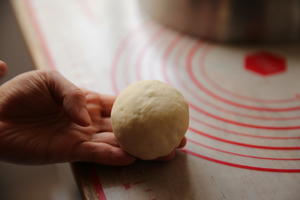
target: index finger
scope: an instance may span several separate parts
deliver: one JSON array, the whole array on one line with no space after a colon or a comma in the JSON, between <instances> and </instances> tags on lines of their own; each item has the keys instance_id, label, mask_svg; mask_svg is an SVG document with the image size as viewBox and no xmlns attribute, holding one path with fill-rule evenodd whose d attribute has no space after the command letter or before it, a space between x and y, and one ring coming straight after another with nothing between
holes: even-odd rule
<instances>
[{"instance_id":1,"label":"index finger","mask_svg":"<svg viewBox=\"0 0 300 200\"><path fill-rule=\"evenodd\" d=\"M176 148L182 148L186 145L187 141L186 137L184 137L181 141L178 147Z\"/></svg>"},{"instance_id":2,"label":"index finger","mask_svg":"<svg viewBox=\"0 0 300 200\"><path fill-rule=\"evenodd\" d=\"M116 98L116 96L103 94L100 94L96 92L84 89L83 90L84 94L85 92L86 97L90 97L89 100L98 101L101 106L101 115L104 117L110 117L112 108L115 100Z\"/></svg>"}]
</instances>

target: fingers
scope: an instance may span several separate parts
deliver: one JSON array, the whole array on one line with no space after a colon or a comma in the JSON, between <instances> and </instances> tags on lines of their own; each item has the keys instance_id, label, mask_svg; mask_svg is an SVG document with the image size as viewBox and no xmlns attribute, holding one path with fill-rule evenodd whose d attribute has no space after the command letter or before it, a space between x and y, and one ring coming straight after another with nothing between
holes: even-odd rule
<instances>
[{"instance_id":1,"label":"fingers","mask_svg":"<svg viewBox=\"0 0 300 200\"><path fill-rule=\"evenodd\" d=\"M82 126L89 126L91 122L90 123L91 120L89 114L87 110L85 98L82 93L78 90L72 90L74 91L69 91L69 93L67 93L63 101L63 106L65 110L71 119L76 123Z\"/></svg>"},{"instance_id":2,"label":"fingers","mask_svg":"<svg viewBox=\"0 0 300 200\"><path fill-rule=\"evenodd\" d=\"M4 62L0 60L0 78L2 76L7 72L7 68L8 68L5 62Z\"/></svg>"},{"instance_id":3,"label":"fingers","mask_svg":"<svg viewBox=\"0 0 300 200\"><path fill-rule=\"evenodd\" d=\"M78 156L79 160L78 161L96 162L97 163L109 165L128 165L134 162L135 158L131 156L120 148L116 138L111 132L107 132L103 133L99 133L92 136L91 142L87 142L83 144L79 150ZM176 155L176 150L174 150L169 154L155 160L158 161L168 161L173 159ZM184 138L178 147L179 148L183 147L186 143L186 138Z\"/></svg>"},{"instance_id":4,"label":"fingers","mask_svg":"<svg viewBox=\"0 0 300 200\"><path fill-rule=\"evenodd\" d=\"M116 147L119 147L119 144L116 138L112 132L102 132L100 133L94 134L91 139L92 142L105 143L109 144Z\"/></svg>"},{"instance_id":5,"label":"fingers","mask_svg":"<svg viewBox=\"0 0 300 200\"><path fill-rule=\"evenodd\" d=\"M64 110L71 120L79 125L83 126L87 126L90 125L91 121L86 105L86 100L84 92L82 91L76 86L66 79L56 71L43 71L46 75L47 81L48 79L49 88L56 101L62 105Z\"/></svg>"},{"instance_id":6,"label":"fingers","mask_svg":"<svg viewBox=\"0 0 300 200\"><path fill-rule=\"evenodd\" d=\"M176 150L173 150L171 153L165 156L161 157L155 160L160 161L168 161L174 159L174 158L176 155ZM181 140L181 141L177 148L182 148L186 145L187 141L185 137Z\"/></svg>"},{"instance_id":7,"label":"fingers","mask_svg":"<svg viewBox=\"0 0 300 200\"><path fill-rule=\"evenodd\" d=\"M182 148L186 145L187 141L186 137L184 137L181 141L178 147L176 148Z\"/></svg>"},{"instance_id":8,"label":"fingers","mask_svg":"<svg viewBox=\"0 0 300 200\"><path fill-rule=\"evenodd\" d=\"M95 92L85 90L86 97L87 101L87 103L98 104L102 105L101 106L101 110L100 108L101 113L100 114L104 117L110 117L112 107L114 102L116 98L115 96L107 95L101 95Z\"/></svg>"},{"instance_id":9,"label":"fingers","mask_svg":"<svg viewBox=\"0 0 300 200\"><path fill-rule=\"evenodd\" d=\"M105 95L101 95L102 112L102 116L109 117L110 117L112 108L115 100L116 98L115 96Z\"/></svg>"},{"instance_id":10,"label":"fingers","mask_svg":"<svg viewBox=\"0 0 300 200\"><path fill-rule=\"evenodd\" d=\"M100 105L94 104L88 102L87 107L88 112L93 123L92 123L95 128L96 126L97 132L104 131L112 132L112 126L111 119L108 117L101 117L101 114L100 109L101 111Z\"/></svg>"},{"instance_id":11,"label":"fingers","mask_svg":"<svg viewBox=\"0 0 300 200\"><path fill-rule=\"evenodd\" d=\"M119 166L128 165L134 162L135 158L131 156L118 147L115 147L109 144L104 143L90 142L84 142L77 150L77 155L76 161L94 162L97 163L101 164Z\"/></svg>"},{"instance_id":12,"label":"fingers","mask_svg":"<svg viewBox=\"0 0 300 200\"><path fill-rule=\"evenodd\" d=\"M171 160L175 157L176 153L176 150L173 150L171 153L166 156L161 157L155 160L160 161L167 161Z\"/></svg>"},{"instance_id":13,"label":"fingers","mask_svg":"<svg viewBox=\"0 0 300 200\"><path fill-rule=\"evenodd\" d=\"M84 92L85 94L87 103L101 105L101 100L100 95L94 92L89 91L85 90Z\"/></svg>"},{"instance_id":14,"label":"fingers","mask_svg":"<svg viewBox=\"0 0 300 200\"><path fill-rule=\"evenodd\" d=\"M101 117L100 106L95 104L87 103L87 109L92 121L94 122L99 121L99 120Z\"/></svg>"},{"instance_id":15,"label":"fingers","mask_svg":"<svg viewBox=\"0 0 300 200\"><path fill-rule=\"evenodd\" d=\"M87 109L94 126L96 126L98 132L102 130L102 124L101 107L101 101L100 97L97 93L91 92L86 92L86 97ZM111 131L110 129L106 129L107 131Z\"/></svg>"},{"instance_id":16,"label":"fingers","mask_svg":"<svg viewBox=\"0 0 300 200\"><path fill-rule=\"evenodd\" d=\"M104 131L111 132L113 131L112 126L111 118L107 118L109 117L105 118L102 118L99 124L101 124L101 130L99 131Z\"/></svg>"}]
</instances>

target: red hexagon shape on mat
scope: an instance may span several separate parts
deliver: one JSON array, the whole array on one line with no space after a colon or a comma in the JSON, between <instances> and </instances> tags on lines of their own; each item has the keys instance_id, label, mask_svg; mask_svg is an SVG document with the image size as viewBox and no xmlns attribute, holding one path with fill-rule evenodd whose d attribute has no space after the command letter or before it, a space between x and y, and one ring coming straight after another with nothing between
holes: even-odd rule
<instances>
[{"instance_id":1,"label":"red hexagon shape on mat","mask_svg":"<svg viewBox=\"0 0 300 200\"><path fill-rule=\"evenodd\" d=\"M287 69L286 64L286 60L284 57L274 54L267 52L258 52L246 55L245 60L245 67L246 69L256 73L257 74L264 76L268 76L284 72Z\"/></svg>"}]
</instances>

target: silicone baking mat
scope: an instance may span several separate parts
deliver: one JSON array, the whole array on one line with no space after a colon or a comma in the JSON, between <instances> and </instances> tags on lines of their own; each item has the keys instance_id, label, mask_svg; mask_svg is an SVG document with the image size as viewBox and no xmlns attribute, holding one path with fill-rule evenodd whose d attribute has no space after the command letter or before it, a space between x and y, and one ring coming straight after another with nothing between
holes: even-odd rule
<instances>
[{"instance_id":1,"label":"silicone baking mat","mask_svg":"<svg viewBox=\"0 0 300 200\"><path fill-rule=\"evenodd\" d=\"M139 7L138 1L97 0L25 0L24 5L42 50L47 66L57 70L79 86L103 93L117 94L129 84L139 80L156 79L169 83L181 91L190 104L190 126L187 134L188 142L186 147L178 153L176 159L168 163L148 162L140 162L128 167L114 168L102 166L97 167L94 174L95 191L100 199L137 199L141 200L178 199L259 199L300 199L300 169L300 49L299 45L259 46L233 46L210 43L193 38L166 28L146 17Z\"/></svg>"}]
</instances>

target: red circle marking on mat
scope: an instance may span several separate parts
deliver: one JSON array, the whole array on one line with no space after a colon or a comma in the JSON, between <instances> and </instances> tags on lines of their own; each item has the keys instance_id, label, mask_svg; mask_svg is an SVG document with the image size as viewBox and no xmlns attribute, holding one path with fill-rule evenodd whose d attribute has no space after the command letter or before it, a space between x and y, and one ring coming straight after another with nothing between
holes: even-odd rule
<instances>
[{"instance_id":1,"label":"red circle marking on mat","mask_svg":"<svg viewBox=\"0 0 300 200\"><path fill-rule=\"evenodd\" d=\"M216 82L211 78L210 77L207 72L206 69L204 62L206 56L209 51L211 51L211 49L212 47L205 49L205 56L203 56L203 59L200 66L201 67L201 71L203 74L203 76L207 81L209 83L214 87L220 91L224 93L229 94L237 98L238 98L255 102L274 103L285 103L290 102L299 101L297 98L293 97L294 98L284 99L277 99L279 100L272 99L274 100L268 99L259 99L253 98L246 96L241 95L229 90L225 88L224 88Z\"/></svg>"},{"instance_id":2,"label":"red circle marking on mat","mask_svg":"<svg viewBox=\"0 0 300 200\"><path fill-rule=\"evenodd\" d=\"M237 131L232 131L225 129L220 128L209 124L199 120L193 117L191 117L191 119L197 122L205 125L212 128L220 130L225 132L230 133L237 135L248 137L258 138L263 139L280 139L284 140L293 139L300 139L300 137L294 137L296 136L290 137L275 137L267 136L253 135L245 133L235 132ZM163 65L162 63L163 68L162 72L166 81L171 84L170 80L169 79L165 67L166 69L166 62L172 48L176 46L181 38L180 39L180 34L177 38L176 36L175 39L171 42L167 48L167 49L163 55ZM189 89L182 80L179 76L178 67L175 67L176 74L175 72L176 78L184 87L187 91L191 91ZM175 63L179 63L179 54L178 56L177 54ZM207 105L211 105L209 103L204 101L204 103L202 99L198 99L202 102ZM181 48L178 52L181 56L182 54L182 49Z\"/></svg>"},{"instance_id":3,"label":"red circle marking on mat","mask_svg":"<svg viewBox=\"0 0 300 200\"><path fill-rule=\"evenodd\" d=\"M239 133L234 131L231 131L219 128L220 131L220 129L222 130L234 134L242 136L253 137L264 139L280 139L284 140L289 139L300 139L300 137L280 137L262 136L252 135L243 133ZM166 63L167 59L171 52L175 47L178 43L182 37L179 35L173 39L167 47L164 53L163 54L163 66L166 66ZM164 68L163 72L165 79L170 83L166 72ZM204 124L210 127L214 127L216 129L218 128L203 122L201 123ZM195 118L194 120L197 122L197 121ZM140 64L139 67L140 68L141 68ZM141 80L141 77L140 78Z\"/></svg>"},{"instance_id":4,"label":"red circle marking on mat","mask_svg":"<svg viewBox=\"0 0 300 200\"><path fill-rule=\"evenodd\" d=\"M199 101L208 106L215 108L215 109L232 115L245 117L254 119L269 120L279 121L292 120L300 119L300 116L290 117L270 117L256 116L240 113L233 111L228 110L219 106L213 104L200 97L190 89L189 88L184 81L180 78L178 70L178 67L175 67L175 71L174 73L176 77L177 81L178 79L181 86L182 85L184 88L186 90L195 98ZM162 72L166 81L170 83L170 81L168 78L166 71L166 60L169 54L166 50L166 53L164 57L163 58L163 65ZM177 56L176 61L176 63L179 63L179 56Z\"/></svg>"},{"instance_id":5,"label":"red circle marking on mat","mask_svg":"<svg viewBox=\"0 0 300 200\"><path fill-rule=\"evenodd\" d=\"M199 154L188 150L182 150L185 152L198 157L204 159L217 163L234 167L239 168L241 168L253 170L262 171L279 172L284 172L291 173L300 172L300 169L284 169L268 168L264 168L251 166L236 164L224 161L219 160L205 156ZM112 80L113 82L117 81L116 80L114 76L117 74L112 73L113 77L112 75ZM117 87L113 87L115 88L115 92L117 93L118 91ZM112 69L112 72L113 72L114 69ZM115 66L114 64L113 66Z\"/></svg>"},{"instance_id":6,"label":"red circle marking on mat","mask_svg":"<svg viewBox=\"0 0 300 200\"><path fill-rule=\"evenodd\" d=\"M281 158L267 157L263 157L250 155L237 153L233 152L227 151L210 146L204 144L194 140L187 138L187 141L199 146L216 151L220 152L237 156L250 158L266 160L290 161L299 161L300 159L300 158Z\"/></svg>"},{"instance_id":7,"label":"red circle marking on mat","mask_svg":"<svg viewBox=\"0 0 300 200\"><path fill-rule=\"evenodd\" d=\"M210 117L215 119L221 121L232 124L234 125L247 127L252 128L260 129L277 130L289 130L300 129L300 126L281 127L277 126L278 127L272 126L263 126L251 124L243 123L228 119L223 118L219 116L212 114L202 109L191 103L189 103L190 107L203 114ZM165 68L164 64L163 67L163 73L167 82L170 82L166 75ZM192 48L193 51L198 49L200 44L198 42L195 47L197 48ZM171 48L168 48L169 51L165 51L168 52L164 54L164 57L168 55ZM177 38L172 42L176 43L177 43L179 39ZM170 44L173 45L172 43Z\"/></svg>"},{"instance_id":8,"label":"red circle marking on mat","mask_svg":"<svg viewBox=\"0 0 300 200\"><path fill-rule=\"evenodd\" d=\"M226 143L232 144L235 145L242 146L250 148L264 149L271 150L300 150L300 146L283 147L273 146L267 146L257 145L246 143L238 142L226 139L221 138L204 132L191 127L190 125L189 129L190 131L203 136L216 140Z\"/></svg>"},{"instance_id":9,"label":"red circle marking on mat","mask_svg":"<svg viewBox=\"0 0 300 200\"><path fill-rule=\"evenodd\" d=\"M239 126L242 126L252 128L260 129L279 130L293 130L300 129L300 126L288 126L290 127L284 126L263 126L250 124L238 122L233 120L223 118L219 116L209 113L206 111L190 103L190 106L200 112L212 118L225 122ZM188 69L190 75L194 83L197 83L201 85L195 78L192 71L191 70L191 57L193 57L193 55L199 47L199 43L197 43L189 52L187 61ZM208 93L212 93L208 90L207 89Z\"/></svg>"},{"instance_id":10,"label":"red circle marking on mat","mask_svg":"<svg viewBox=\"0 0 300 200\"><path fill-rule=\"evenodd\" d=\"M261 111L276 112L283 112L300 110L300 106L285 108L270 108L260 107L245 105L235 102L232 101L228 99L226 99L220 96L209 90L200 82L198 80L195 76L192 69L192 60L195 54L199 48L199 44L197 44L193 47L192 47L188 55L187 60L187 70L189 74L191 79L199 89L208 95L224 103L226 103L234 106L239 107L244 109ZM204 59L202 58L204 54L202 54L202 56L200 60L201 61Z\"/></svg>"},{"instance_id":11,"label":"red circle marking on mat","mask_svg":"<svg viewBox=\"0 0 300 200\"><path fill-rule=\"evenodd\" d=\"M118 93L118 88L116 78L116 72L118 63L121 56L127 44L128 43L131 36L131 35L135 33L134 30L127 35L125 37L121 42L116 51L115 56L114 56L112 65L111 69L111 73L112 85L113 89L116 94Z\"/></svg>"},{"instance_id":12,"label":"red circle marking on mat","mask_svg":"<svg viewBox=\"0 0 300 200\"><path fill-rule=\"evenodd\" d=\"M170 79L169 81L166 71L166 69L165 68L167 59L171 52L175 47L178 43L180 41L181 37L179 34L178 36L174 38L166 48L165 52L163 54L163 73L166 80L170 83ZM236 144L243 145L249 147L251 147L250 146L254 148L254 147L258 148L271 149L292 150L292 149L294 150L300 148L300 147L287 147L289 148L283 147L275 147L261 146L248 144L240 143L235 143ZM233 144L234 142L235 141L229 141ZM244 134L238 134L244 136L246 135ZM268 137L268 139L272 138L273 137ZM290 139L292 138L287 137L284 137ZM141 68L141 66L138 67ZM295 137L293 138L294 140L295 138ZM299 138L300 137L296 138L299 139ZM221 138L218 139L221 140ZM235 133L237 134L236 131ZM261 136L260 138L262 138ZM227 142L229 142L228 140Z\"/></svg>"},{"instance_id":13,"label":"red circle marking on mat","mask_svg":"<svg viewBox=\"0 0 300 200\"><path fill-rule=\"evenodd\" d=\"M149 47L151 43L152 43L159 37L164 33L165 29L164 27L161 27L157 32L150 37L145 46L142 50L139 55L136 63L137 69L137 76L138 80L142 80L141 69L141 63L144 58L145 53L147 49L147 47Z\"/></svg>"},{"instance_id":14,"label":"red circle marking on mat","mask_svg":"<svg viewBox=\"0 0 300 200\"><path fill-rule=\"evenodd\" d=\"M262 171L271 172L288 173L300 173L300 169L287 169L269 168L257 167L246 165L237 164L229 162L216 159L202 155L198 153L196 153L186 149L184 149L180 150L186 153L197 157L200 158L213 162L220 164L221 164L233 167L246 169L251 170Z\"/></svg>"},{"instance_id":15,"label":"red circle marking on mat","mask_svg":"<svg viewBox=\"0 0 300 200\"><path fill-rule=\"evenodd\" d=\"M129 72L127 71L129 71L127 67L131 66L131 64L129 64L129 59L133 60L135 60L130 58L132 57L127 56L126 58L125 56L125 60L124 63L125 67L123 67L124 71L125 84L127 85L131 84L131 81L129 77L125 75ZM154 28L159 29L156 27L148 26L144 28L149 28L150 27L152 29L156 29ZM144 48L143 46L141 51L146 51L144 50L147 46L147 44ZM158 30L154 30L154 32L160 31ZM124 52L127 49L123 49ZM154 35L157 34L159 33L154 33ZM128 40L127 44L127 46L129 42ZM130 38L130 40L132 39L134 38ZM146 29L143 29L143 30L144 31ZM137 53L141 54L140 52ZM128 48L130 47L125 47ZM154 37L153 35L152 37Z\"/></svg>"},{"instance_id":16,"label":"red circle marking on mat","mask_svg":"<svg viewBox=\"0 0 300 200\"><path fill-rule=\"evenodd\" d=\"M194 121L198 123L202 124L211 128L222 131L228 133L241 136L255 138L263 139L280 140L285 140L300 139L300 136L286 137L278 137L270 136L254 135L247 133L243 133L226 129L215 126L205 122L196 118L191 116L190 118Z\"/></svg>"},{"instance_id":17,"label":"red circle marking on mat","mask_svg":"<svg viewBox=\"0 0 300 200\"><path fill-rule=\"evenodd\" d=\"M146 21L139 26L138 27L136 31L135 29L127 34L121 42L116 51L116 53L113 59L113 61L111 69L111 73L112 87L115 93L118 94L119 90L118 89L116 78L116 72L118 63L121 56L123 52L126 47L132 36L133 35L137 34L137 32L141 31L141 27L147 26L147 25L151 23L151 21Z\"/></svg>"}]
</instances>

